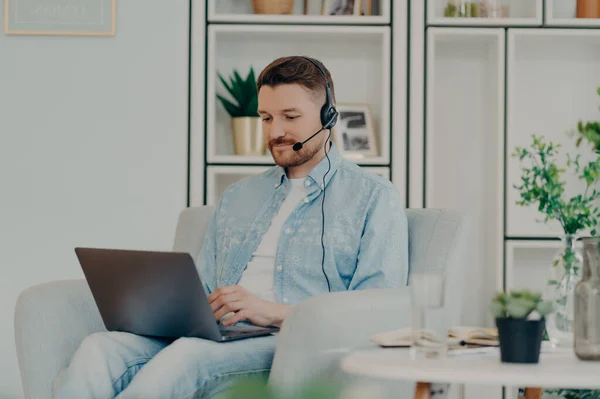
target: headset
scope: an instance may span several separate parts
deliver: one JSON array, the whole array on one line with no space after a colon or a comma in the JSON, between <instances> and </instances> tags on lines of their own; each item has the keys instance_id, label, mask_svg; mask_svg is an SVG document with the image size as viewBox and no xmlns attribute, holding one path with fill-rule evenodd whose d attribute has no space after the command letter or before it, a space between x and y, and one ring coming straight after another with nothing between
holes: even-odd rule
<instances>
[{"instance_id":1,"label":"headset","mask_svg":"<svg viewBox=\"0 0 600 399\"><path fill-rule=\"evenodd\" d=\"M322 250L322 270L327 282L328 289L331 293L331 288L329 280L324 268L325 251L324 240L324 212L325 190L325 179L331 168L331 163L328 154L327 144L331 137L331 128L337 123L338 113L332 102L331 91L327 75L318 62L308 57L302 57L316 66L323 76L325 81L325 85L326 97L325 102L320 111L320 116L321 128L315 133L307 139L302 142L294 143L293 150L298 151L303 148L303 145L314 137L323 130L329 129L329 135L324 145L324 149L328 163L328 169L324 175L322 184L323 196L321 205L322 217L321 242Z\"/></svg>"}]
</instances>

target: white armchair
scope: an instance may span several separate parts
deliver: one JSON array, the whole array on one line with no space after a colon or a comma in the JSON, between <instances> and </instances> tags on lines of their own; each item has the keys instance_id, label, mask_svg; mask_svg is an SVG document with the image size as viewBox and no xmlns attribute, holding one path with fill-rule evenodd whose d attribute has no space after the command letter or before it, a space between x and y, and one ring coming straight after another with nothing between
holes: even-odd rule
<instances>
[{"instance_id":1,"label":"white armchair","mask_svg":"<svg viewBox=\"0 0 600 399\"><path fill-rule=\"evenodd\" d=\"M372 334L409 326L411 319L410 299L407 288L397 289L365 290L334 293L313 297L297 305L284 322L279 335L269 384L278 390L289 391L316 377L322 377L326 372L339 373L338 364L344 353L353 348L363 348L372 345L369 339ZM44 283L24 290L18 298L15 311L15 333L18 358L25 399L52 399L54 379L68 364L75 351L86 336L105 329L85 279ZM464 220L462 215L452 211L436 209L407 209L409 229L409 258L411 271L427 269L446 272L450 279L447 286L446 297L450 304L453 322L458 321L460 316L459 295L463 278L458 241ZM214 208L209 206L184 209L179 216L173 251L188 251L195 259L199 252L204 234ZM413 388L405 384L405 390Z\"/></svg>"}]
</instances>

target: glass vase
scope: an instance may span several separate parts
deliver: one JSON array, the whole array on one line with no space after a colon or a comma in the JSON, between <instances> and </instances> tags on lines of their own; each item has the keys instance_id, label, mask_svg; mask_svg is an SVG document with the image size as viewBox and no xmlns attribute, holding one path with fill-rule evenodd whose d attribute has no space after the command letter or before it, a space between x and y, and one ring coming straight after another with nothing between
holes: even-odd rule
<instances>
[{"instance_id":1,"label":"glass vase","mask_svg":"<svg viewBox=\"0 0 600 399\"><path fill-rule=\"evenodd\" d=\"M574 302L575 298L574 294L575 288L581 277L581 272L583 264L583 257L580 250L576 249L577 238L571 235L561 236L561 246L553 258L548 284L544 294L547 300L553 301L554 311L547 316L547 328L548 338L551 344L554 348L561 347L572 347L574 343L573 325L574 317Z\"/></svg>"},{"instance_id":2,"label":"glass vase","mask_svg":"<svg viewBox=\"0 0 600 399\"><path fill-rule=\"evenodd\" d=\"M575 289L574 316L574 349L578 358L582 360L600 360L600 238L596 237L582 239L584 260L582 278L577 284Z\"/></svg>"}]
</instances>

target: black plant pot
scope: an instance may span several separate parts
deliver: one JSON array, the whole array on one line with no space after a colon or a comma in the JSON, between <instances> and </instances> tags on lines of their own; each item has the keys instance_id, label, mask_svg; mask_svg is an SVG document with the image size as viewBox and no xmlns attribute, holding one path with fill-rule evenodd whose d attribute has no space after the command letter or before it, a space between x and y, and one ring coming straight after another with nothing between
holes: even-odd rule
<instances>
[{"instance_id":1,"label":"black plant pot","mask_svg":"<svg viewBox=\"0 0 600 399\"><path fill-rule=\"evenodd\" d=\"M537 320L514 319L508 318L496 318L496 324L498 329L501 358L502 362L511 363L538 363L542 340L545 329L545 319Z\"/></svg>"}]
</instances>

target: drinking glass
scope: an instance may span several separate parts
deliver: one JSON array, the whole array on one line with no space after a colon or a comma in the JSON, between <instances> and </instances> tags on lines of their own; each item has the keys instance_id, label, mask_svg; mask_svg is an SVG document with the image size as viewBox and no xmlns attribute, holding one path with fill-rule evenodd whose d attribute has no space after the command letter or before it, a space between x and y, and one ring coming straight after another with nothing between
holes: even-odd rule
<instances>
[{"instance_id":1,"label":"drinking glass","mask_svg":"<svg viewBox=\"0 0 600 399\"><path fill-rule=\"evenodd\" d=\"M416 273L411 276L410 284L412 307L412 338L411 355L415 358L443 358L447 356L448 346L448 317L445 302L445 279L443 273Z\"/></svg>"}]
</instances>

